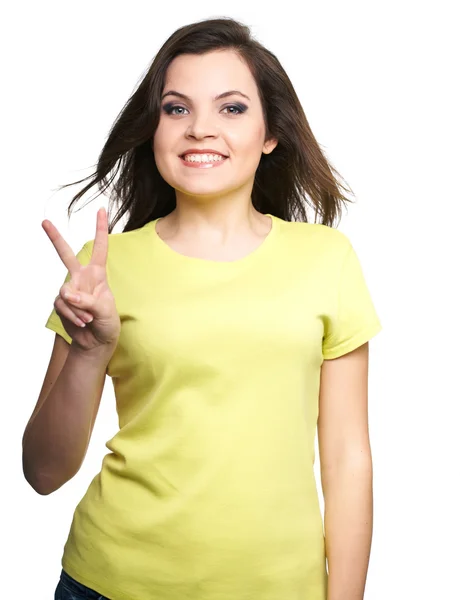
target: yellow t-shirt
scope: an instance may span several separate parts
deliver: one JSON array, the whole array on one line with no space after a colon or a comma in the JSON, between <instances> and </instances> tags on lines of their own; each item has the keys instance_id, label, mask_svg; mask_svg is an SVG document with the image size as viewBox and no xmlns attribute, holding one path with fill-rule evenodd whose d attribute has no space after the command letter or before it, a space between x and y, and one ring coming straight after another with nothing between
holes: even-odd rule
<instances>
[{"instance_id":1,"label":"yellow t-shirt","mask_svg":"<svg viewBox=\"0 0 460 600\"><path fill-rule=\"evenodd\" d=\"M134 231L109 235L107 276L121 320L121 335L106 372L113 380L120 430L105 444L110 451L76 509L61 565L75 579L113 600L326 600L327 578L323 526L313 467L321 363L357 348L382 330L356 254L346 234L322 224L287 222L271 215L273 228L258 249L234 262L220 262L185 256L169 247L155 232L157 219ZM45 325L71 342L54 310ZM77 254L82 264L88 264L94 240L88 241Z\"/></svg>"}]
</instances>

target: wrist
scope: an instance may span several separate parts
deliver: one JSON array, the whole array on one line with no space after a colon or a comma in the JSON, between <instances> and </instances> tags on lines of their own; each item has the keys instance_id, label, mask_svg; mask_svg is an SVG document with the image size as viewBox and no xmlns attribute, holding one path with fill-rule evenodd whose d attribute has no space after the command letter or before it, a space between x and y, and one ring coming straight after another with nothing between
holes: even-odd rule
<instances>
[{"instance_id":1,"label":"wrist","mask_svg":"<svg viewBox=\"0 0 460 600\"><path fill-rule=\"evenodd\" d=\"M104 344L90 349L86 349L81 347L72 340L69 353L73 356L77 357L82 360L86 360L92 364L99 362L103 362L108 363L117 345L117 342L112 342L108 344Z\"/></svg>"}]
</instances>

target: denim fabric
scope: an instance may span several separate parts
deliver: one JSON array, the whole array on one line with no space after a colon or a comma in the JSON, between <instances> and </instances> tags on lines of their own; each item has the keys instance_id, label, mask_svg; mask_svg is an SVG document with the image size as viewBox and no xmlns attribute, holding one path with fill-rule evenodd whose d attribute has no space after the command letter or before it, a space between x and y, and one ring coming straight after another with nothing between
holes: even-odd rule
<instances>
[{"instance_id":1,"label":"denim fabric","mask_svg":"<svg viewBox=\"0 0 460 600\"><path fill-rule=\"evenodd\" d=\"M56 588L54 595L54 600L110 600L104 596L80 583L74 579L63 570L61 570L60 580Z\"/></svg>"}]
</instances>

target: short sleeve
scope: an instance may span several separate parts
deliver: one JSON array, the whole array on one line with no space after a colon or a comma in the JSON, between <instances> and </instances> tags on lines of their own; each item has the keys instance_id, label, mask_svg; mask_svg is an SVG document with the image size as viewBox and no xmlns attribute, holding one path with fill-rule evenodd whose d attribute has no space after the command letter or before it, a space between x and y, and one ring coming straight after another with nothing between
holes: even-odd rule
<instances>
[{"instance_id":1,"label":"short sleeve","mask_svg":"<svg viewBox=\"0 0 460 600\"><path fill-rule=\"evenodd\" d=\"M337 293L337 307L335 313L326 320L325 330L323 340L323 359L330 359L336 358L354 350L374 337L382 328L366 283L360 262L352 244L348 241L349 246L346 252L339 279L339 287Z\"/></svg>"},{"instance_id":2,"label":"short sleeve","mask_svg":"<svg viewBox=\"0 0 460 600\"><path fill-rule=\"evenodd\" d=\"M62 337L71 345L72 339L63 326L60 318L53 306L52 311L47 320L45 327L53 331L58 334ZM82 247L76 256L79 261L82 265L86 265L90 262L91 256L88 246L89 242L86 242ZM71 277L68 271L63 284L69 281Z\"/></svg>"}]
</instances>

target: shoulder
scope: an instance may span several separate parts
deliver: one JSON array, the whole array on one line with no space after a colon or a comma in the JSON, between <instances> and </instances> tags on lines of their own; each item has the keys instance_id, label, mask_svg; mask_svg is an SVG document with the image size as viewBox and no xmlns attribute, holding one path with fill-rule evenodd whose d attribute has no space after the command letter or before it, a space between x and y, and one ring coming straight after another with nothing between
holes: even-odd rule
<instances>
[{"instance_id":1,"label":"shoulder","mask_svg":"<svg viewBox=\"0 0 460 600\"><path fill-rule=\"evenodd\" d=\"M133 252L137 250L142 251L142 247L148 239L152 222L151 220L144 225L137 229L125 232L112 233L108 234L108 259L113 258L115 255L124 254L128 251ZM94 238L89 240L83 245L82 250L87 254L91 255L94 245Z\"/></svg>"},{"instance_id":2,"label":"shoulder","mask_svg":"<svg viewBox=\"0 0 460 600\"><path fill-rule=\"evenodd\" d=\"M148 223L137 229L126 232L112 233L108 234L108 244L106 269L107 277L110 286L114 285L116 287L122 286L127 277L133 276L146 267L149 255L148 247L151 242L150 236L152 220ZM87 241L80 250L79 257L81 264L86 264L90 261L94 246L94 238Z\"/></svg>"},{"instance_id":3,"label":"shoulder","mask_svg":"<svg viewBox=\"0 0 460 600\"><path fill-rule=\"evenodd\" d=\"M343 232L335 228L319 223L297 222L291 222L280 220L280 230L284 238L289 245L300 250L311 252L317 257L324 256L331 258L338 259L345 256L351 245L349 237Z\"/></svg>"}]
</instances>

